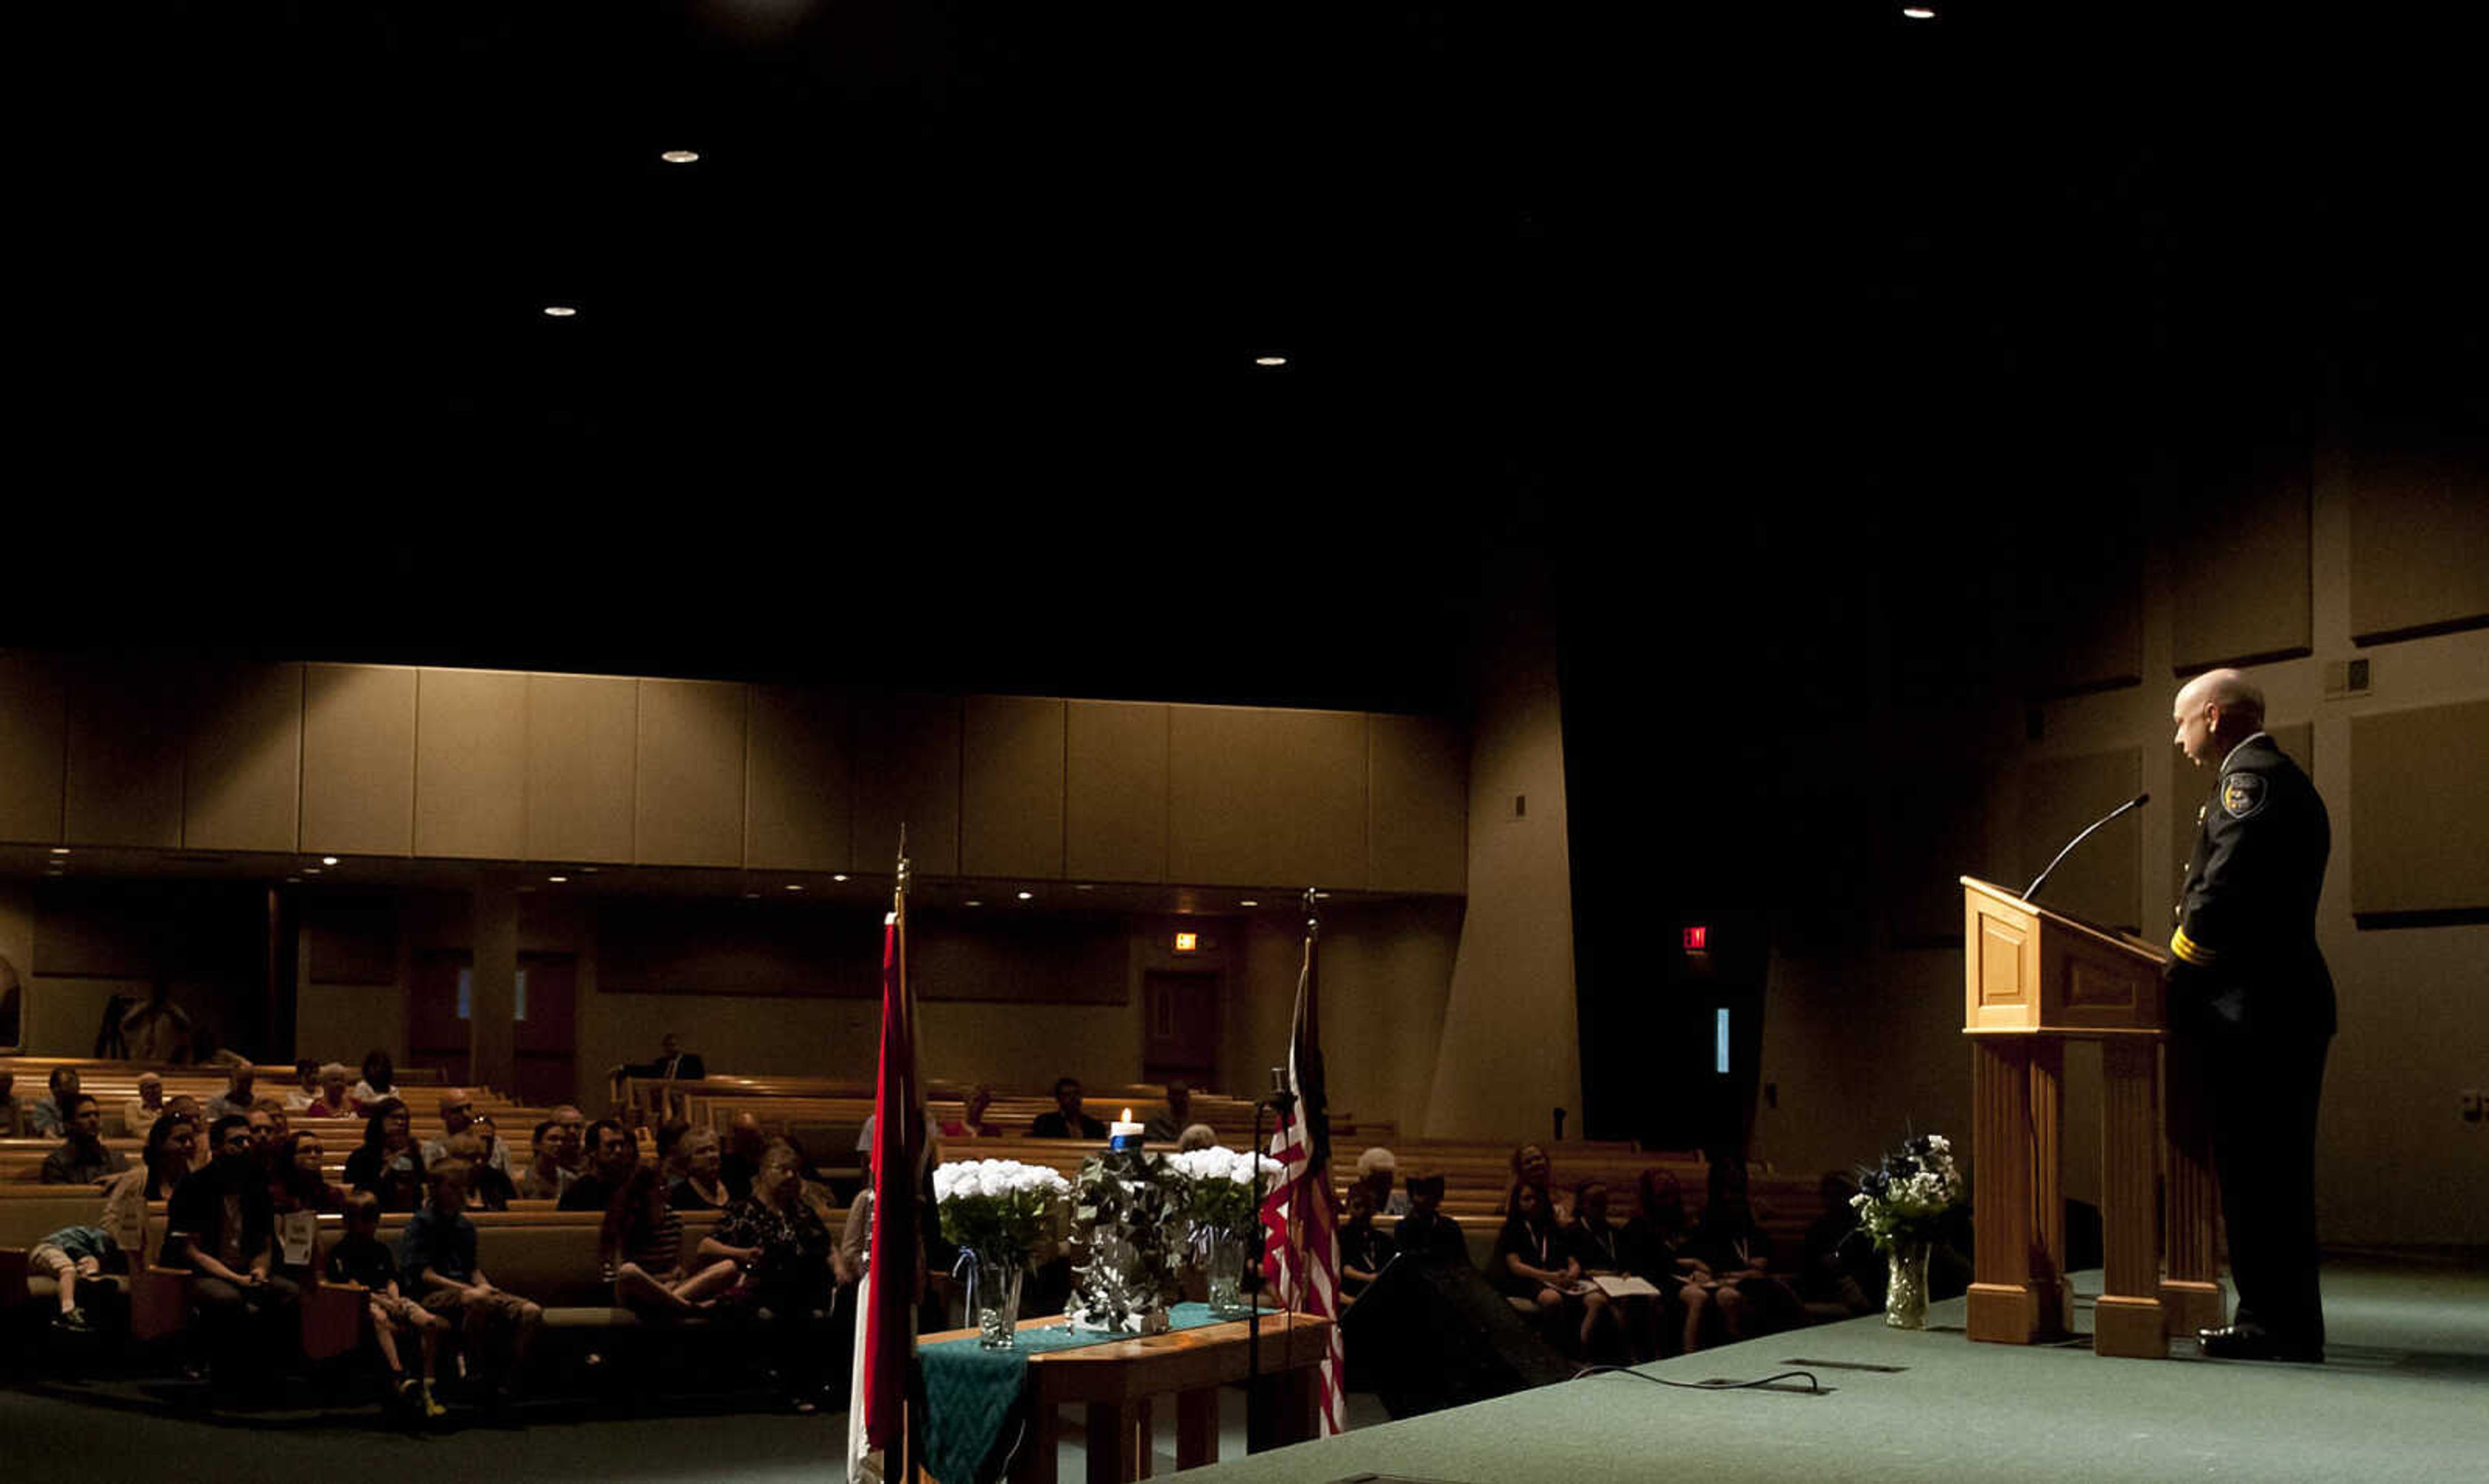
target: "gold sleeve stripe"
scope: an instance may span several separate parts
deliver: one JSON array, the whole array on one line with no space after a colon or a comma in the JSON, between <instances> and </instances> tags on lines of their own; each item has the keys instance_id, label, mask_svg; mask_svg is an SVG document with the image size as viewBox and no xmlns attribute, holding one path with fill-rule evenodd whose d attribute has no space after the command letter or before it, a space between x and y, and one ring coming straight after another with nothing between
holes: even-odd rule
<instances>
[{"instance_id":1,"label":"gold sleeve stripe","mask_svg":"<svg viewBox=\"0 0 2489 1484\"><path fill-rule=\"evenodd\" d=\"M2181 928L2174 931L2170 943L2171 950L2184 961L2198 966L2207 966L2214 962L2217 956L2215 952L2196 943Z\"/></svg>"}]
</instances>

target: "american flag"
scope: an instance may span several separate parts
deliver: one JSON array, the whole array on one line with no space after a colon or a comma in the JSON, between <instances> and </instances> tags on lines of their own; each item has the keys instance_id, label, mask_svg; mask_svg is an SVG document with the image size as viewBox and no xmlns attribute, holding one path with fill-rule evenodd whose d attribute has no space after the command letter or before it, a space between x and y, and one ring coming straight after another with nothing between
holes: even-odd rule
<instances>
[{"instance_id":1,"label":"american flag","mask_svg":"<svg viewBox=\"0 0 2489 1484\"><path fill-rule=\"evenodd\" d=\"M918 1194L926 1155L924 1102L913 1033L913 1000L906 974L906 896L908 871L902 846L893 908L885 921L884 991L873 1151L872 1265L858 1326L858 1360L851 1384L849 1478L860 1477L865 1450L883 1450L890 1477L914 1472L900 1463L915 1452L908 1408L920 1389L914 1377L920 1244Z\"/></svg>"},{"instance_id":2,"label":"american flag","mask_svg":"<svg viewBox=\"0 0 2489 1484\"><path fill-rule=\"evenodd\" d=\"M1319 1045L1316 956L1319 929L1309 911L1285 1084L1297 1100L1275 1128L1269 1154L1283 1166L1282 1180L1263 1203L1262 1218L1266 1233L1265 1275L1286 1309L1335 1321L1329 1331L1328 1354L1320 1368L1321 1433L1326 1437L1342 1431L1344 1351L1338 1326L1338 1214L1329 1170L1330 1148L1322 1056Z\"/></svg>"}]
</instances>

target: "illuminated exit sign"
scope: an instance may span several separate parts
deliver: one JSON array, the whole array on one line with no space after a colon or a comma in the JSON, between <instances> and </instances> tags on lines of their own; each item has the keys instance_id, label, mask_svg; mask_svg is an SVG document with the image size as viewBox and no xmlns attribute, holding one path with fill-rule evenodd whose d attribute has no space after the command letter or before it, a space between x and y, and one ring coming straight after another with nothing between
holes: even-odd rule
<instances>
[{"instance_id":1,"label":"illuminated exit sign","mask_svg":"<svg viewBox=\"0 0 2489 1484\"><path fill-rule=\"evenodd\" d=\"M1188 954L1198 952L1200 945L1198 932L1184 931L1174 934L1174 950L1180 954Z\"/></svg>"},{"instance_id":2,"label":"illuminated exit sign","mask_svg":"<svg viewBox=\"0 0 2489 1484\"><path fill-rule=\"evenodd\" d=\"M1707 928L1702 925L1684 928L1682 938L1684 951L1691 952L1707 952Z\"/></svg>"}]
</instances>

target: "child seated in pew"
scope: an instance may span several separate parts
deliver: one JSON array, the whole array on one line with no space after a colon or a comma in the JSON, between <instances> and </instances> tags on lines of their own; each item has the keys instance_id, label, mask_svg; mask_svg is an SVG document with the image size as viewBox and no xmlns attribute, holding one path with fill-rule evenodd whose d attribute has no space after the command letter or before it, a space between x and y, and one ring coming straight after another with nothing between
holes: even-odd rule
<instances>
[{"instance_id":1,"label":"child seated in pew","mask_svg":"<svg viewBox=\"0 0 2489 1484\"><path fill-rule=\"evenodd\" d=\"M126 1260L114 1238L104 1229L92 1226L72 1226L52 1233L40 1240L29 1252L29 1269L35 1273L51 1275L57 1284L59 1311L53 1321L58 1327L75 1333L88 1333L96 1328L76 1298L81 1279L99 1279L105 1271L127 1271Z\"/></svg>"},{"instance_id":2,"label":"child seated in pew","mask_svg":"<svg viewBox=\"0 0 2489 1484\"><path fill-rule=\"evenodd\" d=\"M643 1165L628 1176L608 1212L600 1235L600 1264L614 1285L616 1303L647 1318L678 1317L712 1307L719 1296L738 1285L741 1275L737 1262L722 1257L694 1270L685 1263L680 1213L668 1205L666 1183L658 1167Z\"/></svg>"},{"instance_id":3,"label":"child seated in pew","mask_svg":"<svg viewBox=\"0 0 2489 1484\"><path fill-rule=\"evenodd\" d=\"M469 1166L453 1156L428 1172L429 1198L409 1220L400 1238L397 1254L402 1278L425 1309L457 1328L469 1359L471 1377L486 1389L489 1402L504 1405L513 1393L542 1318L541 1306L494 1286L478 1262L476 1226L464 1214L469 1191Z\"/></svg>"},{"instance_id":4,"label":"child seated in pew","mask_svg":"<svg viewBox=\"0 0 2489 1484\"><path fill-rule=\"evenodd\" d=\"M447 1329L447 1321L400 1294L397 1265L387 1245L377 1238L382 1204L371 1191L355 1191L347 1198L345 1212L347 1234L329 1254L326 1276L332 1283L357 1285L364 1290L375 1343L388 1368L391 1391L413 1414L435 1420L446 1413L432 1394L439 1342ZM411 1331L420 1340L421 1377L409 1378L398 1348L397 1336Z\"/></svg>"}]
</instances>

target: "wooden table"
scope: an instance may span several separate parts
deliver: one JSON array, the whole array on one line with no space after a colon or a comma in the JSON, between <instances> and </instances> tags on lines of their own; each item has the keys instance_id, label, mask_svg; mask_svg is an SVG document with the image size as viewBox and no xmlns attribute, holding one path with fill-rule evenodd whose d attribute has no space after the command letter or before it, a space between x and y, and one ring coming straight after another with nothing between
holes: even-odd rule
<instances>
[{"instance_id":1,"label":"wooden table","mask_svg":"<svg viewBox=\"0 0 2489 1484\"><path fill-rule=\"evenodd\" d=\"M1085 1406L1088 1484L1127 1484L1152 1474L1153 1400L1171 1393L1176 1400L1178 1468L1190 1469L1218 1461L1218 1386L1246 1378L1249 1346L1247 1322L1234 1321L1173 1332L1029 1355L1027 1380L1032 1435L1013 1465L1015 1484L1054 1484L1062 1404ZM1318 1367L1328 1352L1330 1320L1268 1311L1261 1317L1260 1364L1274 1392L1278 1439L1292 1442L1316 1437L1319 1413ZM920 1346L976 1337L974 1328L921 1335ZM1060 1316L1021 1322L1022 1330L1067 1323Z\"/></svg>"}]
</instances>

